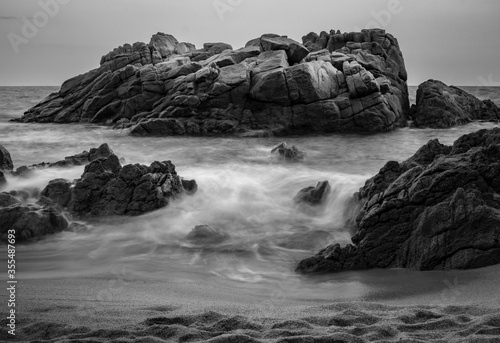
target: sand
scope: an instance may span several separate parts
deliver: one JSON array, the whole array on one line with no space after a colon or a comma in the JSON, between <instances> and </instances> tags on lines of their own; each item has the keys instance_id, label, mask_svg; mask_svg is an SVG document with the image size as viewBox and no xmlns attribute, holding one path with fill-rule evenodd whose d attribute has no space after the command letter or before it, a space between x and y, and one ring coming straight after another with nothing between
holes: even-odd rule
<instances>
[{"instance_id":1,"label":"sand","mask_svg":"<svg viewBox=\"0 0 500 343\"><path fill-rule=\"evenodd\" d=\"M194 282L188 279L127 279L114 277L33 279L20 279L18 285L18 314L15 340L2 329L0 341L53 342L448 342L500 342L500 265L472 271L457 272L461 281L458 285L452 280L444 288L414 289L407 287L372 291L362 297L354 296L339 298L338 288L329 293L325 283L318 283L318 293L266 295L258 286L239 283ZM7 320L2 319L2 327L6 328Z\"/></svg>"}]
</instances>

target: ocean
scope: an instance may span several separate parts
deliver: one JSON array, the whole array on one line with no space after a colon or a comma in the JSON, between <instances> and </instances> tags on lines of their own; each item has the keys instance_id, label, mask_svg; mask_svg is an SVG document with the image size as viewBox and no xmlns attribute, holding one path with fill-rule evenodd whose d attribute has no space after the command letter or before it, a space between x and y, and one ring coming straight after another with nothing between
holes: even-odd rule
<instances>
[{"instance_id":1,"label":"ocean","mask_svg":"<svg viewBox=\"0 0 500 343\"><path fill-rule=\"evenodd\" d=\"M366 271L342 273L334 276L305 278L292 272L298 260L312 255L327 244L334 242L345 244L350 241L350 233L344 227L346 201L355 192L389 160L402 161L414 154L418 148L431 139L438 138L442 143L450 144L464 134L499 125L490 123L478 123L442 130L405 128L375 135L339 134L277 138L181 137L130 137L126 132L89 124L25 124L9 122L52 92L57 91L57 87L0 87L0 143L10 151L16 167L42 162L56 161L107 142L118 156L130 163L149 164L154 161L172 160L181 177L197 180L199 188L197 193L172 203L169 207L136 217L117 217L97 219L86 223L91 230L81 233L64 232L31 244L18 245L16 254L18 277L26 279L48 279L86 277L113 277L117 272L129 279L182 280L205 283L249 293L267 295L279 289L290 297L305 297L309 290L317 297L344 298L354 294L360 297L390 297L391 292L411 292L417 288L423 291L443 287L443 280L453 280L459 272L438 272L426 273L402 270ZM332 188L326 207L317 213L304 213L297 209L292 200L299 190L327 179ZM39 170L34 177L27 179L9 177L7 189L43 189L50 180L57 178L76 179L83 173L83 166L64 169ZM188 244L184 238L196 225L204 224L219 227L233 237L228 243L217 247L202 248ZM270 154L271 149L284 140L308 154L304 162L292 163L278 160ZM500 106L500 89L491 87L464 87L468 91L482 99L490 98ZM410 87L410 99L414 103L416 87ZM0 253L4 254L7 247L0 247Z\"/></svg>"}]
</instances>

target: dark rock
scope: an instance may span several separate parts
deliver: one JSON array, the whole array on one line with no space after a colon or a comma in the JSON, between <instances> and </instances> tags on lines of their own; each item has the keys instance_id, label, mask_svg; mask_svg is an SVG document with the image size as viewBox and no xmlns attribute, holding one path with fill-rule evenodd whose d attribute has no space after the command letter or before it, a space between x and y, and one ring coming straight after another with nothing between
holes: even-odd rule
<instances>
[{"instance_id":1,"label":"dark rock","mask_svg":"<svg viewBox=\"0 0 500 343\"><path fill-rule=\"evenodd\" d=\"M481 101L472 95L457 87L452 86L448 86L440 81L434 80L429 80L419 85L417 90L416 107L413 114L413 125L417 127L446 128L469 123L476 120L497 122L500 118L500 110L492 101Z\"/></svg>"},{"instance_id":2,"label":"dark rock","mask_svg":"<svg viewBox=\"0 0 500 343\"><path fill-rule=\"evenodd\" d=\"M156 161L149 166L137 164L131 164L121 167L118 158L114 154L105 159L98 159L86 166L83 174L72 189L72 194L69 206L70 212L81 217L89 215L99 216L108 215L138 215L167 206L172 200L183 193L182 183L175 170L175 166L169 161L160 162Z\"/></svg>"},{"instance_id":3,"label":"dark rock","mask_svg":"<svg viewBox=\"0 0 500 343\"><path fill-rule=\"evenodd\" d=\"M0 208L7 207L13 205L17 205L22 203L22 201L18 198L11 194L6 192L2 192L1 194L0 192Z\"/></svg>"},{"instance_id":4,"label":"dark rock","mask_svg":"<svg viewBox=\"0 0 500 343\"><path fill-rule=\"evenodd\" d=\"M194 194L198 190L198 186L196 181L194 180L189 180L181 179L182 186L186 194L190 195Z\"/></svg>"},{"instance_id":5,"label":"dark rock","mask_svg":"<svg viewBox=\"0 0 500 343\"><path fill-rule=\"evenodd\" d=\"M10 153L9 152L4 146L0 145L0 171L12 171L14 167L11 157Z\"/></svg>"},{"instance_id":6,"label":"dark rock","mask_svg":"<svg viewBox=\"0 0 500 343\"><path fill-rule=\"evenodd\" d=\"M71 199L71 182L64 179L56 179L50 181L48 185L41 191L41 196L45 197L49 199L54 203L62 207L62 208L67 207Z\"/></svg>"},{"instance_id":7,"label":"dark rock","mask_svg":"<svg viewBox=\"0 0 500 343\"><path fill-rule=\"evenodd\" d=\"M194 244L200 245L213 244L219 244L230 239L230 235L218 227L213 227L206 225L198 225L186 236L186 240Z\"/></svg>"},{"instance_id":8,"label":"dark rock","mask_svg":"<svg viewBox=\"0 0 500 343\"><path fill-rule=\"evenodd\" d=\"M318 184L314 187L310 186L303 189L299 191L297 195L293 198L295 202L301 204L306 204L314 206L320 205L324 203L330 192L331 188L328 181L327 180L316 183Z\"/></svg>"},{"instance_id":9,"label":"dark rock","mask_svg":"<svg viewBox=\"0 0 500 343\"><path fill-rule=\"evenodd\" d=\"M289 146L286 142L282 142L273 148L271 151L272 154L276 152L277 152L279 157L286 160L292 161L296 161L303 160L305 157L305 153L304 153L300 151L293 145Z\"/></svg>"},{"instance_id":10,"label":"dark rock","mask_svg":"<svg viewBox=\"0 0 500 343\"><path fill-rule=\"evenodd\" d=\"M36 170L39 169L59 167L61 168L75 166L86 165L92 161L101 158L105 158L111 155L113 155L113 151L109 147L107 143L104 143L97 148L93 148L88 151L84 151L81 153L66 157L62 160L51 163L44 162L28 166L22 166L16 169L13 174L16 176L27 178L31 177Z\"/></svg>"},{"instance_id":11,"label":"dark rock","mask_svg":"<svg viewBox=\"0 0 500 343\"><path fill-rule=\"evenodd\" d=\"M482 130L462 137L451 147L446 147L434 139L419 149L415 155L401 164L390 162L360 190L358 197L364 207L357 216L358 230L352 238L353 245L341 247L337 244L331 245L314 256L299 263L297 272L333 272L345 270L375 268L410 268L421 270L477 268L500 263L500 200L498 196L500 189L500 128Z\"/></svg>"},{"instance_id":12,"label":"dark rock","mask_svg":"<svg viewBox=\"0 0 500 343\"><path fill-rule=\"evenodd\" d=\"M185 131L183 124L179 121L175 119L165 119L153 119L141 122L131 129L130 134L136 136L161 136L184 135Z\"/></svg>"},{"instance_id":13,"label":"dark rock","mask_svg":"<svg viewBox=\"0 0 500 343\"><path fill-rule=\"evenodd\" d=\"M7 184L7 180L3 172L4 171L0 171L0 189L1 189Z\"/></svg>"},{"instance_id":14,"label":"dark rock","mask_svg":"<svg viewBox=\"0 0 500 343\"><path fill-rule=\"evenodd\" d=\"M0 236L3 241L6 240L8 230L16 230L16 242L22 242L40 238L46 235L60 232L64 230L68 227L68 221L52 207L42 207L35 205L14 205L0 209Z\"/></svg>"},{"instance_id":15,"label":"dark rock","mask_svg":"<svg viewBox=\"0 0 500 343\"><path fill-rule=\"evenodd\" d=\"M234 50L226 43L208 43L198 50L188 44L180 43L172 36L161 33L154 35L150 43L125 44L102 57L100 67L65 82L59 91L27 111L19 122L54 122L59 123L92 122L130 129L131 135L198 135L229 134L240 135L245 132L270 132L282 134L321 132L381 132L405 125L409 105L405 65L397 40L383 30L373 29L360 32L307 34L306 39L308 46L321 49L311 54L305 46L284 36L267 34L249 42L245 48ZM492 105L484 103L485 108Z\"/></svg>"}]
</instances>

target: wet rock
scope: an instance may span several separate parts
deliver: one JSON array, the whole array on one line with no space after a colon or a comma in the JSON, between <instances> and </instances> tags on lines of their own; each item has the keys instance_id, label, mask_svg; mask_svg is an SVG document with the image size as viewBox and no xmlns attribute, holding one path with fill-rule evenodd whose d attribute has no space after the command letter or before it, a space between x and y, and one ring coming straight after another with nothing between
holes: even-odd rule
<instances>
[{"instance_id":1,"label":"wet rock","mask_svg":"<svg viewBox=\"0 0 500 343\"><path fill-rule=\"evenodd\" d=\"M14 167L11 156L9 152L4 146L0 145L0 171L12 171Z\"/></svg>"},{"instance_id":2,"label":"wet rock","mask_svg":"<svg viewBox=\"0 0 500 343\"><path fill-rule=\"evenodd\" d=\"M112 155L107 158L95 160L86 166L81 178L77 181L72 189L71 200L69 204L69 211L80 217L89 216L120 215L138 215L167 206L171 201L183 193L182 184L173 164L169 161L160 162L156 161L149 166L137 164L129 164L122 167L116 155Z\"/></svg>"},{"instance_id":3,"label":"wet rock","mask_svg":"<svg viewBox=\"0 0 500 343\"><path fill-rule=\"evenodd\" d=\"M198 225L186 236L186 240L194 244L200 245L213 244L219 244L230 239L230 235L220 228L218 227L214 227L206 225Z\"/></svg>"},{"instance_id":4,"label":"wet rock","mask_svg":"<svg viewBox=\"0 0 500 343\"><path fill-rule=\"evenodd\" d=\"M68 227L68 223L66 219L52 207L43 207L35 205L13 205L8 207L0 208L0 237L5 242L8 230L16 230L16 242L23 242L43 237L48 234L58 233L64 230Z\"/></svg>"},{"instance_id":5,"label":"wet rock","mask_svg":"<svg viewBox=\"0 0 500 343\"><path fill-rule=\"evenodd\" d=\"M0 189L1 189L7 184L7 180L4 173L1 170L0 173Z\"/></svg>"},{"instance_id":6,"label":"wet rock","mask_svg":"<svg viewBox=\"0 0 500 343\"><path fill-rule=\"evenodd\" d=\"M190 195L196 193L197 189L198 191L198 186L196 181L194 180L189 180L181 179L182 186L186 194Z\"/></svg>"},{"instance_id":7,"label":"wet rock","mask_svg":"<svg viewBox=\"0 0 500 343\"><path fill-rule=\"evenodd\" d=\"M397 40L384 30L374 29L360 32L307 34L304 42L315 51L319 46L323 48L311 54L305 46L284 36L266 34L249 42L245 48L234 50L226 43L206 43L202 49L195 50L191 45L178 42L173 36L161 33L154 35L149 43L124 44L102 57L100 67L66 81L58 92L52 94L40 103L27 111L19 122L54 122L59 123L88 122L99 123L119 128L129 128L132 135L213 135L226 134L239 135L244 132L257 131L284 134L322 132L381 132L405 125L409 105L405 65Z\"/></svg>"},{"instance_id":8,"label":"wet rock","mask_svg":"<svg viewBox=\"0 0 500 343\"><path fill-rule=\"evenodd\" d=\"M50 181L48 185L42 190L41 195L49 199L54 203L62 207L62 208L67 207L71 199L71 182L64 179L56 179Z\"/></svg>"},{"instance_id":9,"label":"wet rock","mask_svg":"<svg viewBox=\"0 0 500 343\"><path fill-rule=\"evenodd\" d=\"M97 148L93 148L88 151L84 151L78 154L66 157L62 160L50 163L44 162L28 166L22 166L16 169L13 173L13 175L25 178L31 177L36 170L39 169L59 167L62 168L75 166L86 165L92 161L101 158L105 158L109 156L114 154L112 150L109 147L107 143L103 143Z\"/></svg>"},{"instance_id":10,"label":"wet rock","mask_svg":"<svg viewBox=\"0 0 500 343\"><path fill-rule=\"evenodd\" d=\"M297 195L293 198L295 202L301 204L306 204L314 206L320 205L324 204L326 199L331 191L331 188L328 181L327 180L319 182L314 188L313 186L307 187L299 191Z\"/></svg>"},{"instance_id":11,"label":"wet rock","mask_svg":"<svg viewBox=\"0 0 500 343\"><path fill-rule=\"evenodd\" d=\"M410 268L420 270L432 270L477 268L500 263L500 200L498 196L500 189L500 128L484 130L463 136L451 147L444 146L436 140L430 141L412 157L403 163L392 162L385 167L361 189L358 196L364 206L357 217L357 232L352 238L353 244L343 247L335 243L321 251L313 257L301 261L297 267L297 272L333 272L345 270L375 268Z\"/></svg>"},{"instance_id":12,"label":"wet rock","mask_svg":"<svg viewBox=\"0 0 500 343\"><path fill-rule=\"evenodd\" d=\"M17 205L22 203L22 201L18 198L11 194L6 192L2 192L1 194L0 192L0 208L7 207L13 205Z\"/></svg>"},{"instance_id":13,"label":"wet rock","mask_svg":"<svg viewBox=\"0 0 500 343\"><path fill-rule=\"evenodd\" d=\"M419 85L417 90L416 107L413 114L413 125L417 127L446 128L469 123L473 121L492 121L497 122L500 118L500 109L492 101L482 101L458 87L448 86L440 81L434 80L429 80Z\"/></svg>"},{"instance_id":14,"label":"wet rock","mask_svg":"<svg viewBox=\"0 0 500 343\"><path fill-rule=\"evenodd\" d=\"M289 145L285 142L282 142L273 148L271 151L272 154L277 153L280 158L283 159L291 161L299 161L304 159L306 154L300 151L293 145Z\"/></svg>"}]
</instances>

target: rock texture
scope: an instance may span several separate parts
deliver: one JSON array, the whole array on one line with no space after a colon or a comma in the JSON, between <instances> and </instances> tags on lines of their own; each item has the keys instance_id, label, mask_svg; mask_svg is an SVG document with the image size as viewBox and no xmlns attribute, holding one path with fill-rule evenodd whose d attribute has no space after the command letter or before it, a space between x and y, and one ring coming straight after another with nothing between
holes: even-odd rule
<instances>
[{"instance_id":1,"label":"rock texture","mask_svg":"<svg viewBox=\"0 0 500 343\"><path fill-rule=\"evenodd\" d=\"M411 112L413 120L413 126L418 127L443 128L466 124L477 120L498 122L500 119L500 109L492 101L488 100L481 101L472 95L457 87L452 86L448 86L440 81L434 80L429 80L419 85L417 90L416 105Z\"/></svg>"},{"instance_id":2,"label":"rock texture","mask_svg":"<svg viewBox=\"0 0 500 343\"><path fill-rule=\"evenodd\" d=\"M219 244L231 238L229 234L220 228L218 227L214 227L206 225L198 225L186 236L186 240L193 244L200 245L206 245Z\"/></svg>"},{"instance_id":3,"label":"rock texture","mask_svg":"<svg viewBox=\"0 0 500 343\"><path fill-rule=\"evenodd\" d=\"M12 171L14 167L11 157L10 153L9 152L4 146L0 145L0 171Z\"/></svg>"},{"instance_id":4,"label":"rock texture","mask_svg":"<svg viewBox=\"0 0 500 343\"><path fill-rule=\"evenodd\" d=\"M80 217L91 216L120 215L138 215L167 206L172 200L184 193L181 181L175 170L175 166L170 161L154 162L149 166L137 164L130 164L122 167L116 155L111 155L107 158L95 160L85 167L84 173L71 190L71 199L68 206L70 212Z\"/></svg>"},{"instance_id":5,"label":"rock texture","mask_svg":"<svg viewBox=\"0 0 500 343\"><path fill-rule=\"evenodd\" d=\"M500 128L482 130L462 137L456 141L452 147L442 145L436 140L431 140L412 157L403 163L388 162L376 176L369 180L356 196L364 205L357 218L358 231L352 238L353 244L342 247L338 244L330 245L315 256L301 261L297 267L297 272L332 272L357 269L398 267L422 270L475 268L500 263Z\"/></svg>"},{"instance_id":6,"label":"rock texture","mask_svg":"<svg viewBox=\"0 0 500 343\"><path fill-rule=\"evenodd\" d=\"M301 204L306 204L314 206L320 205L324 203L329 194L331 190L331 186L327 180L319 182L314 188L313 186L307 187L299 191L297 195L293 198L295 202Z\"/></svg>"},{"instance_id":7,"label":"rock texture","mask_svg":"<svg viewBox=\"0 0 500 343\"><path fill-rule=\"evenodd\" d=\"M46 207L35 205L25 205L15 204L0 209L0 240L5 241L6 239L8 230L16 230L16 242L21 242L36 239L48 234L60 232L68 228L68 222L61 214L51 207Z\"/></svg>"},{"instance_id":8,"label":"rock texture","mask_svg":"<svg viewBox=\"0 0 500 343\"><path fill-rule=\"evenodd\" d=\"M397 41L393 36L380 29L373 29L341 34L332 30L319 36L311 33L303 38L303 44L284 36L267 34L248 42L245 47L235 50L227 43L206 43L201 50L187 43L180 43L172 36L159 33L152 37L150 43L125 44L102 57L100 67L66 81L59 90L25 113L20 122L54 122L58 123L89 122L113 125L117 128L129 128L133 135L164 135L237 134L254 131L276 133L351 131L373 132L389 130L405 121L405 113L409 109L404 60Z\"/></svg>"}]
</instances>

